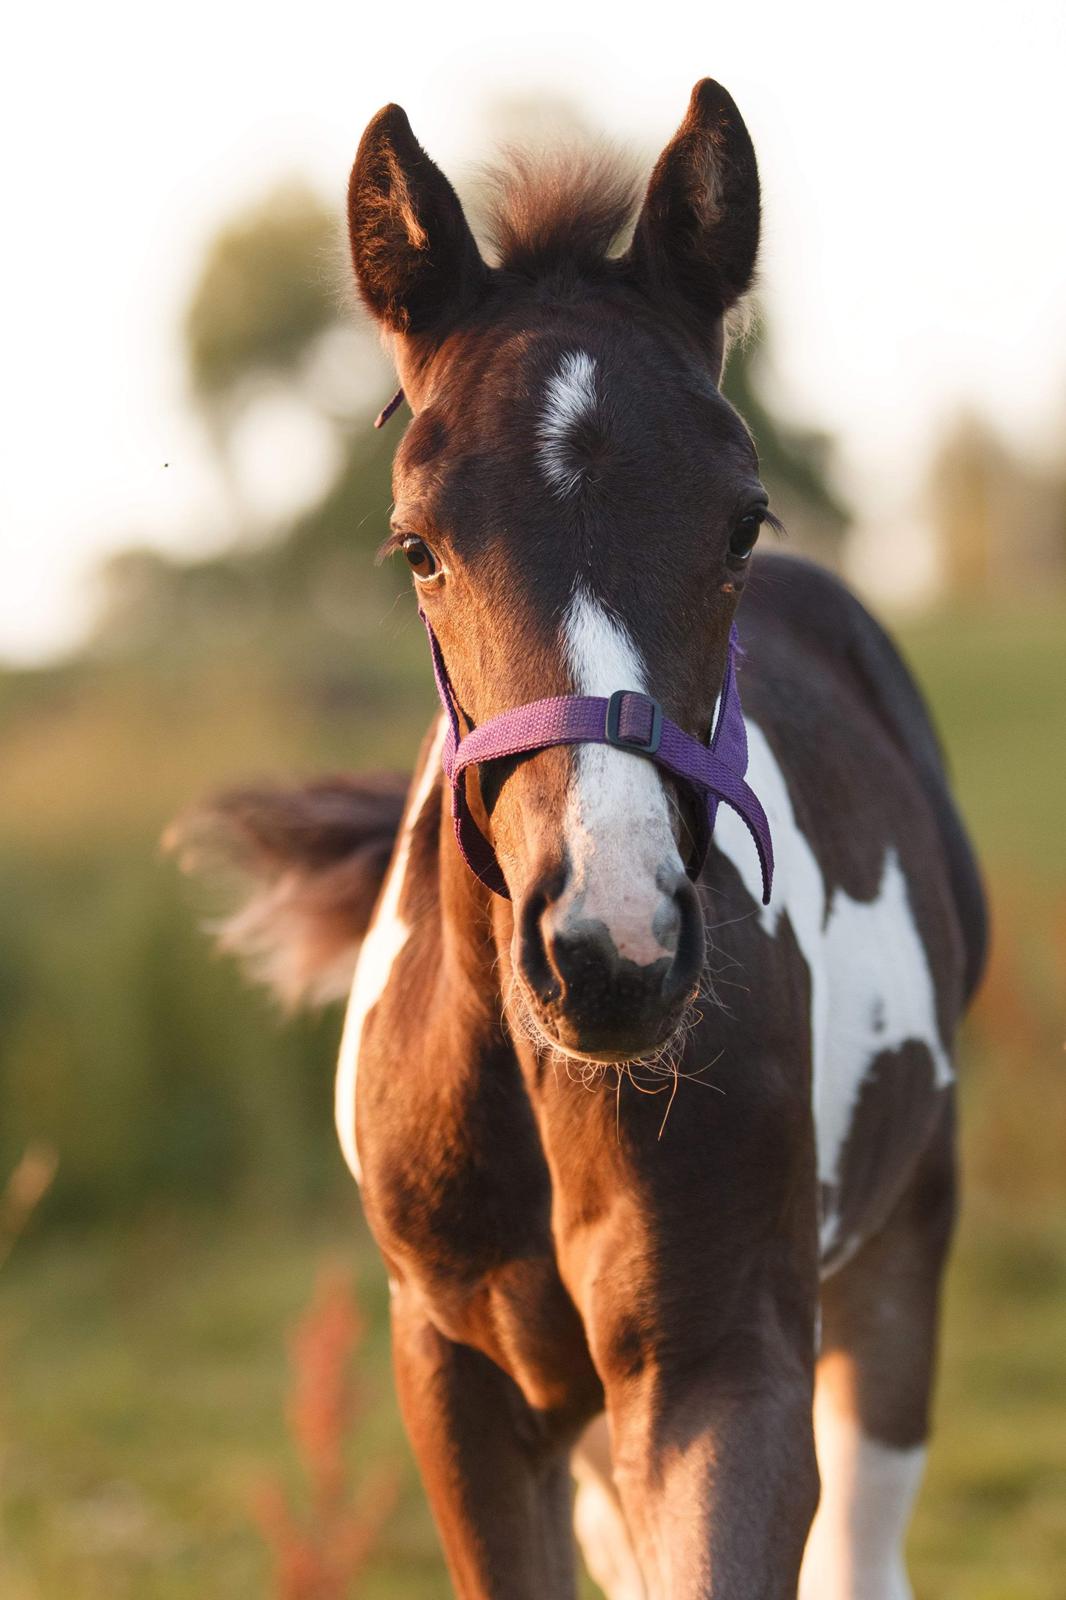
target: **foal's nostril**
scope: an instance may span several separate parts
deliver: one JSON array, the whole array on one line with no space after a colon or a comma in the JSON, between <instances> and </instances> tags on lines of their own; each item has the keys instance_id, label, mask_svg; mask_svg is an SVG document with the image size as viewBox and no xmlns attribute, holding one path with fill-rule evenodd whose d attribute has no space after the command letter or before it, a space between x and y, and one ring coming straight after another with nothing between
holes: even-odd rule
<instances>
[{"instance_id":1,"label":"foal's nostril","mask_svg":"<svg viewBox=\"0 0 1066 1600\"><path fill-rule=\"evenodd\" d=\"M683 914L681 902L677 894L666 887L666 892L657 909L652 921L652 930L655 938L663 950L673 955L677 953L683 930Z\"/></svg>"},{"instance_id":2,"label":"foal's nostril","mask_svg":"<svg viewBox=\"0 0 1066 1600\"><path fill-rule=\"evenodd\" d=\"M669 907L675 943L664 946L673 950L674 958L664 983L664 997L672 1000L690 995L697 985L704 961L705 941L702 910L695 884L682 872L676 874L670 884L661 885L670 898L664 904Z\"/></svg>"},{"instance_id":3,"label":"foal's nostril","mask_svg":"<svg viewBox=\"0 0 1066 1600\"><path fill-rule=\"evenodd\" d=\"M525 978L539 1000L548 1005L560 998L562 990L560 979L550 960L544 929L545 915L554 899L554 893L558 885L542 879L526 896L520 912L519 933L520 964Z\"/></svg>"}]
</instances>

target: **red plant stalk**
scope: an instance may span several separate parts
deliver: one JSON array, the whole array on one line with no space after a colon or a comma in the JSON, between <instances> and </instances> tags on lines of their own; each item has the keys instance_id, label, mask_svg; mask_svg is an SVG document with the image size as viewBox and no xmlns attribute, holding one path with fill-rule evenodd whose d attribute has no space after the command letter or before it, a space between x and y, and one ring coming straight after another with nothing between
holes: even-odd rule
<instances>
[{"instance_id":1,"label":"red plant stalk","mask_svg":"<svg viewBox=\"0 0 1066 1600\"><path fill-rule=\"evenodd\" d=\"M308 1486L304 1515L293 1510L279 1484L266 1485L257 1498L255 1516L274 1555L276 1600L349 1600L395 1499L398 1485L395 1472L387 1468L372 1475L357 1494L350 1482L345 1448L361 1409L352 1364L365 1330L348 1275L334 1271L320 1275L311 1306L299 1324L289 1346L294 1380L287 1410L289 1426Z\"/></svg>"}]
</instances>

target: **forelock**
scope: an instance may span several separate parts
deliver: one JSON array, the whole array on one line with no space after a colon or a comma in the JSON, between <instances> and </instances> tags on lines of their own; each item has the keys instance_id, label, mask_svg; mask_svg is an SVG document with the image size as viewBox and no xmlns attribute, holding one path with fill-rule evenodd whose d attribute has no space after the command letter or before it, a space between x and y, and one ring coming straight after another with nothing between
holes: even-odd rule
<instances>
[{"instance_id":1,"label":"forelock","mask_svg":"<svg viewBox=\"0 0 1066 1600\"><path fill-rule=\"evenodd\" d=\"M640 196L639 174L633 161L620 152L602 146L581 151L561 147L536 154L517 149L507 149L498 163L483 169L480 227L499 267L522 277L537 278L566 267L586 276L602 271L633 225Z\"/></svg>"}]
</instances>

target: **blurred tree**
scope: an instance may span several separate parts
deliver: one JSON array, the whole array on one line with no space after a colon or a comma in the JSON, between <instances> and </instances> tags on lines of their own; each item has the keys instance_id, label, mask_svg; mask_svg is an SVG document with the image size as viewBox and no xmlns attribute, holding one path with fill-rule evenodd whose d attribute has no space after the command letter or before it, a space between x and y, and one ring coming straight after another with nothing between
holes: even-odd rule
<instances>
[{"instance_id":1,"label":"blurred tree","mask_svg":"<svg viewBox=\"0 0 1066 1600\"><path fill-rule=\"evenodd\" d=\"M1066 461L1044 465L1018 455L983 418L965 412L944 432L930 469L929 494L946 586L950 593L974 597L1062 584L1066 576Z\"/></svg>"},{"instance_id":2,"label":"blurred tree","mask_svg":"<svg viewBox=\"0 0 1066 1600\"><path fill-rule=\"evenodd\" d=\"M99 573L100 602L91 647L97 653L165 658L196 652L201 658L270 631L274 652L282 657L297 636L303 653L310 624L349 631L395 593L396 574L372 572L371 558L385 534L391 497L391 455L396 441L375 433L370 424L390 381L374 335L358 321L345 288L348 275L337 207L327 206L304 185L291 181L273 190L226 226L208 251L185 318L185 336L191 394L231 491L237 538L228 550L189 562L138 546L112 556ZM298 405L329 438L332 469L309 506L292 517L258 522L242 489L238 458L248 433L255 434L264 397L280 393Z\"/></svg>"},{"instance_id":3,"label":"blurred tree","mask_svg":"<svg viewBox=\"0 0 1066 1600\"><path fill-rule=\"evenodd\" d=\"M288 377L301 365L314 342L337 322L341 310L338 215L303 183L291 181L276 188L222 230L210 248L186 313L185 336L194 395L208 409L231 401L255 377Z\"/></svg>"}]
</instances>

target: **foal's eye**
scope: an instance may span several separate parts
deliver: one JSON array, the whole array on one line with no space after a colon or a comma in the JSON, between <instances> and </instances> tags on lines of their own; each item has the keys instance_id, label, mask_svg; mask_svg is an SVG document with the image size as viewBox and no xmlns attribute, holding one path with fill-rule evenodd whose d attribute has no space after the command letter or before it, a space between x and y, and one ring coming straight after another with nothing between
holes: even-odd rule
<instances>
[{"instance_id":1,"label":"foal's eye","mask_svg":"<svg viewBox=\"0 0 1066 1600\"><path fill-rule=\"evenodd\" d=\"M745 514L735 525L729 539L729 556L733 561L746 562L751 555L759 536L759 532L766 515L764 508L757 508Z\"/></svg>"},{"instance_id":2,"label":"foal's eye","mask_svg":"<svg viewBox=\"0 0 1066 1600\"><path fill-rule=\"evenodd\" d=\"M401 548L412 570L417 578L425 580L435 576L440 569L436 555L422 539L414 535L403 538Z\"/></svg>"}]
</instances>

